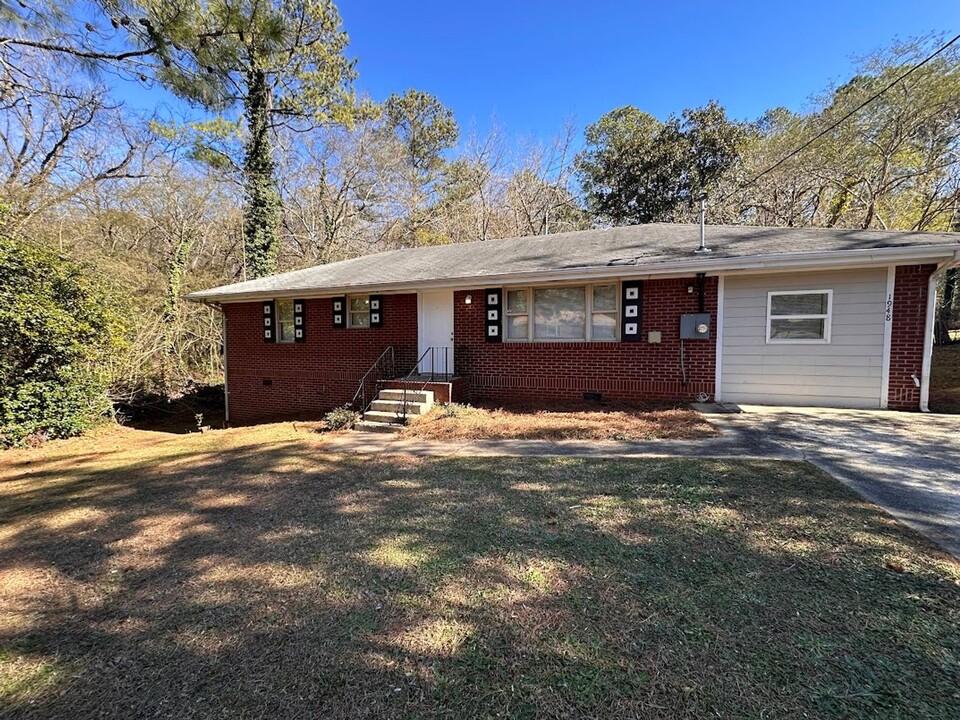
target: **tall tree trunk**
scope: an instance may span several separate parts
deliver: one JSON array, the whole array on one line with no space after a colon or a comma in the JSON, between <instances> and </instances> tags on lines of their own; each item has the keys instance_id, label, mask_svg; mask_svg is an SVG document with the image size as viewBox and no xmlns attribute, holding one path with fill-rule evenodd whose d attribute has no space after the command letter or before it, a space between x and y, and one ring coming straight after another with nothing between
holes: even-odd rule
<instances>
[{"instance_id":1,"label":"tall tree trunk","mask_svg":"<svg viewBox=\"0 0 960 720\"><path fill-rule=\"evenodd\" d=\"M265 71L254 67L247 74L247 92L244 102L245 116L249 137L245 146L244 167L245 196L244 219L244 243L246 273L248 278L259 278L275 272L279 243L280 202L276 184L275 171L269 135L270 94Z\"/></svg>"}]
</instances>

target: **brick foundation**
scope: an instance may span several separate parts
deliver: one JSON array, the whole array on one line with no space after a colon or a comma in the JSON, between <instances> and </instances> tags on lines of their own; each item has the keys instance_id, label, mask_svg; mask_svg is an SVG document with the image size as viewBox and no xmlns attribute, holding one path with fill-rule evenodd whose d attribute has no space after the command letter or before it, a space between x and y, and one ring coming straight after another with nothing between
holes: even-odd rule
<instances>
[{"instance_id":1,"label":"brick foundation","mask_svg":"<svg viewBox=\"0 0 960 720\"><path fill-rule=\"evenodd\" d=\"M705 309L712 317L712 338L708 340L687 340L684 345L687 380L684 384L680 363L679 315L698 312L698 293L688 293L688 287L697 283L695 278L652 280L645 283L642 325L643 342L633 343L544 342L522 343L486 343L484 332L485 305L481 302L465 303L465 295L483 298L483 288L455 292L455 373L469 379L472 400L499 402L513 400L580 400L585 392L602 393L604 398L638 401L692 400L701 392L713 397L715 385L717 278L706 278ZM661 344L648 344L645 339L650 330L662 331Z\"/></svg>"},{"instance_id":2,"label":"brick foundation","mask_svg":"<svg viewBox=\"0 0 960 720\"><path fill-rule=\"evenodd\" d=\"M889 409L902 410L915 410L919 409L920 391L911 376L921 377L926 319L926 310L929 276L936 269L936 265L912 265L896 267L892 324L888 404Z\"/></svg>"},{"instance_id":3,"label":"brick foundation","mask_svg":"<svg viewBox=\"0 0 960 720\"><path fill-rule=\"evenodd\" d=\"M260 302L224 305L227 336L227 368L229 387L229 407L231 423L238 424L275 419L317 418L331 409L351 400L361 378L386 347L394 346L397 370L405 372L417 361L417 296L413 294L384 296L383 327L375 328L333 328L332 323L332 299L312 299L306 301L306 343L265 343L262 334L262 306Z\"/></svg>"}]
</instances>

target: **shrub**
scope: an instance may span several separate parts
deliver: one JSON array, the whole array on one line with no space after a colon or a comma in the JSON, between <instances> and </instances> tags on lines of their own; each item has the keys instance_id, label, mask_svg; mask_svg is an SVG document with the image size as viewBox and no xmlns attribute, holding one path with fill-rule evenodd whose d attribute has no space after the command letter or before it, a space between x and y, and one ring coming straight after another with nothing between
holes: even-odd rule
<instances>
[{"instance_id":1,"label":"shrub","mask_svg":"<svg viewBox=\"0 0 960 720\"><path fill-rule=\"evenodd\" d=\"M348 403L327 413L324 417L324 421L327 427L331 430L350 429L359 421L359 413L352 409Z\"/></svg>"},{"instance_id":2,"label":"shrub","mask_svg":"<svg viewBox=\"0 0 960 720\"><path fill-rule=\"evenodd\" d=\"M460 417L474 409L472 406L459 403L452 402L440 406L438 413L440 417Z\"/></svg>"},{"instance_id":3,"label":"shrub","mask_svg":"<svg viewBox=\"0 0 960 720\"><path fill-rule=\"evenodd\" d=\"M79 434L112 411L108 394L109 370L116 356L122 351L125 322L119 299L100 281L75 264L61 258L53 252L0 234L0 445L21 444L27 438L62 438Z\"/></svg>"}]
</instances>

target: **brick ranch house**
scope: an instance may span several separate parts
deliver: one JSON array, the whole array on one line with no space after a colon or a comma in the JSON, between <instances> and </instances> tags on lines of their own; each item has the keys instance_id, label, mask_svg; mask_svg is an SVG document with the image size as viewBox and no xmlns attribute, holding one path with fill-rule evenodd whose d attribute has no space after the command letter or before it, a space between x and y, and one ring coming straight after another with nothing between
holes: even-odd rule
<instances>
[{"instance_id":1,"label":"brick ranch house","mask_svg":"<svg viewBox=\"0 0 960 720\"><path fill-rule=\"evenodd\" d=\"M957 234L825 229L706 226L707 252L698 252L699 225L655 224L570 233L396 250L192 293L187 298L219 306L223 313L228 420L241 423L292 417L315 417L345 403L368 406L378 387L428 384L439 400L477 401L595 399L642 401L685 401L701 399L746 403L927 410L936 281L946 268L960 263Z\"/></svg>"}]
</instances>

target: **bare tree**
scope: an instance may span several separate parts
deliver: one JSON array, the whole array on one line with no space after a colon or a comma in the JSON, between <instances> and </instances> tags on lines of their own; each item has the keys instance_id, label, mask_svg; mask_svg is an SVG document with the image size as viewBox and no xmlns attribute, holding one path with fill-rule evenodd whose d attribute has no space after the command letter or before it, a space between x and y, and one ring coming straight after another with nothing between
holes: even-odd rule
<instances>
[{"instance_id":1,"label":"bare tree","mask_svg":"<svg viewBox=\"0 0 960 720\"><path fill-rule=\"evenodd\" d=\"M143 156L149 144L144 131L125 119L117 105L111 104L103 86L55 81L53 72L38 72L31 87L21 83L8 85L0 100L0 197L8 206L12 226L19 229L39 213L64 204L91 187L100 183L143 177Z\"/></svg>"}]
</instances>

